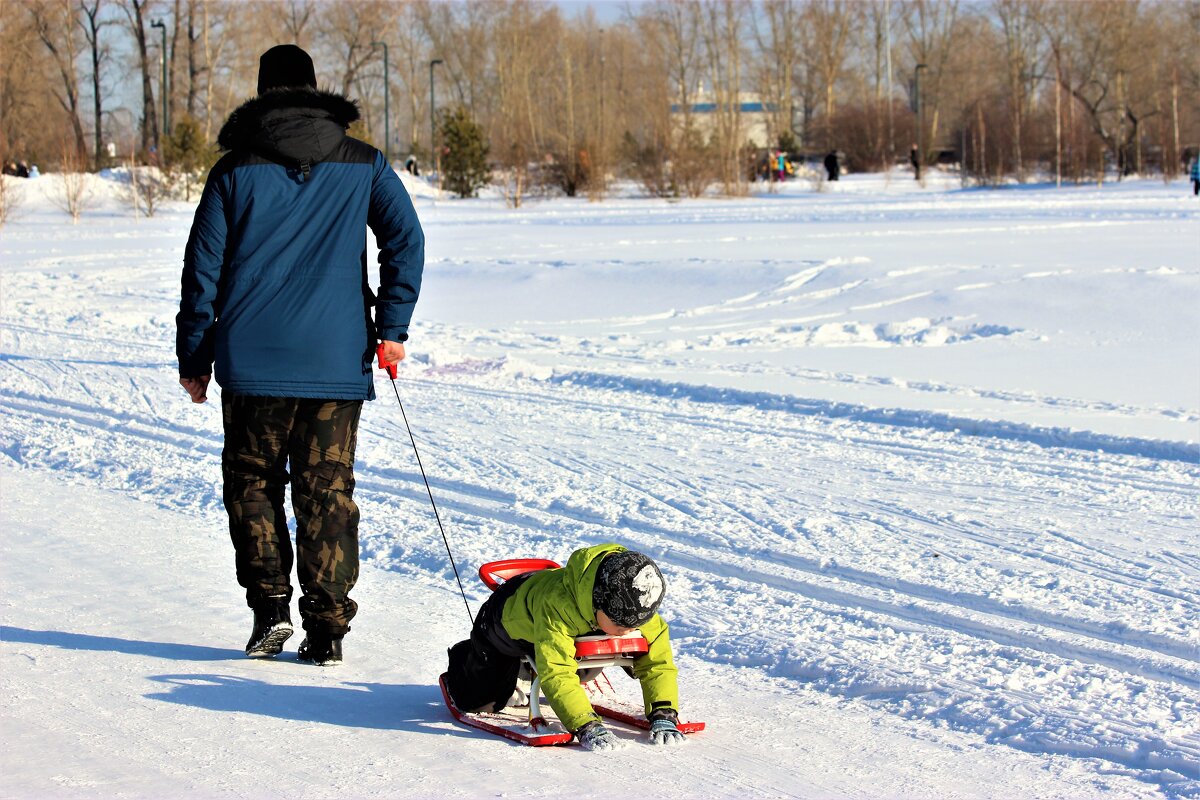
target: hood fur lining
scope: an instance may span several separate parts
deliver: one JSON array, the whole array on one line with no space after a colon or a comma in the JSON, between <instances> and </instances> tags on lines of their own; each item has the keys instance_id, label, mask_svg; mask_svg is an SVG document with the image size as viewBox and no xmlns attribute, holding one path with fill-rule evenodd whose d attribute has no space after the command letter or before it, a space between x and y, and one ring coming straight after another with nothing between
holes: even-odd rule
<instances>
[{"instance_id":1,"label":"hood fur lining","mask_svg":"<svg viewBox=\"0 0 1200 800\"><path fill-rule=\"evenodd\" d=\"M269 91L245 102L234 111L222 127L217 140L218 146L225 151L249 147L260 130L263 119L269 112L286 109L300 109L325 112L331 120L346 128L361 116L356 102L334 92L304 88L286 88Z\"/></svg>"}]
</instances>

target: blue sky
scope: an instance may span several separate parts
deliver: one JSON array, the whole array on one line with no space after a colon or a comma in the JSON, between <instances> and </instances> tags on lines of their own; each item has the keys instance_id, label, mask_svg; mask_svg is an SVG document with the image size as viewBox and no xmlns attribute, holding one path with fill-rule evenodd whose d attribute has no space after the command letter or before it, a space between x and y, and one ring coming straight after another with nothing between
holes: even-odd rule
<instances>
[{"instance_id":1,"label":"blue sky","mask_svg":"<svg viewBox=\"0 0 1200 800\"><path fill-rule=\"evenodd\" d=\"M624 0L554 0L555 4L561 8L567 15L574 15L583 14L589 6L594 9L598 21L604 23L613 23L620 20L627 5L636 5L643 0L633 0L629 3Z\"/></svg>"}]
</instances>

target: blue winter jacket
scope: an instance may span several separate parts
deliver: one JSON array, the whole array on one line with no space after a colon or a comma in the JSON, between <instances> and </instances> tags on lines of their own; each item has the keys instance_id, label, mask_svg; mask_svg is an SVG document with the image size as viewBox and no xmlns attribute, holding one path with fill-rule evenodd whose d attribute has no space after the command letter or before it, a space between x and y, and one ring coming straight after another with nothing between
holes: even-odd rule
<instances>
[{"instance_id":1,"label":"blue winter jacket","mask_svg":"<svg viewBox=\"0 0 1200 800\"><path fill-rule=\"evenodd\" d=\"M177 353L181 378L213 374L224 390L247 395L333 399L373 399L372 357L377 340L405 341L420 285L424 259L424 237L412 203L400 180L378 150L346 135L346 127L359 117L355 104L339 95L307 89L283 89L254 98L235 111L223 127L217 142L229 151L211 171L197 209L185 253L180 310L177 319ZM370 226L379 247L380 289L376 299L367 276L366 230Z\"/></svg>"}]
</instances>

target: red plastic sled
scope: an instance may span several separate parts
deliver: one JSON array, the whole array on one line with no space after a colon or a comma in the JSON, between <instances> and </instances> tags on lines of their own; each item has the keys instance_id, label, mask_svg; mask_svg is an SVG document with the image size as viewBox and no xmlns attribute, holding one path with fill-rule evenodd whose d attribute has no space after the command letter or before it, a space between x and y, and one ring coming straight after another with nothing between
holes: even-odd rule
<instances>
[{"instance_id":1,"label":"red plastic sled","mask_svg":"<svg viewBox=\"0 0 1200 800\"><path fill-rule=\"evenodd\" d=\"M543 720L537 726L522 709L505 709L501 712L463 712L455 706L446 688L446 676L444 672L439 679L439 685L445 702L453 717L463 724L531 746L567 744L572 741L573 735L556 722L550 723Z\"/></svg>"}]
</instances>

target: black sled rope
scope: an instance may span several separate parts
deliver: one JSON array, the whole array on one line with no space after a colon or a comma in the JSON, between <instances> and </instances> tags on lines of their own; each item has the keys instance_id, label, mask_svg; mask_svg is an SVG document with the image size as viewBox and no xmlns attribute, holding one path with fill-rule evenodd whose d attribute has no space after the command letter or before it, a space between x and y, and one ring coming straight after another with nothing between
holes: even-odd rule
<instances>
[{"instance_id":1,"label":"black sled rope","mask_svg":"<svg viewBox=\"0 0 1200 800\"><path fill-rule=\"evenodd\" d=\"M427 492L437 523L442 538L468 615L469 625L473 626L474 619L469 606L459 572L452 554L451 550L423 465L396 383L396 366L388 364L384 359L382 351L382 344L378 348L379 366L387 372L397 400Z\"/></svg>"}]
</instances>

